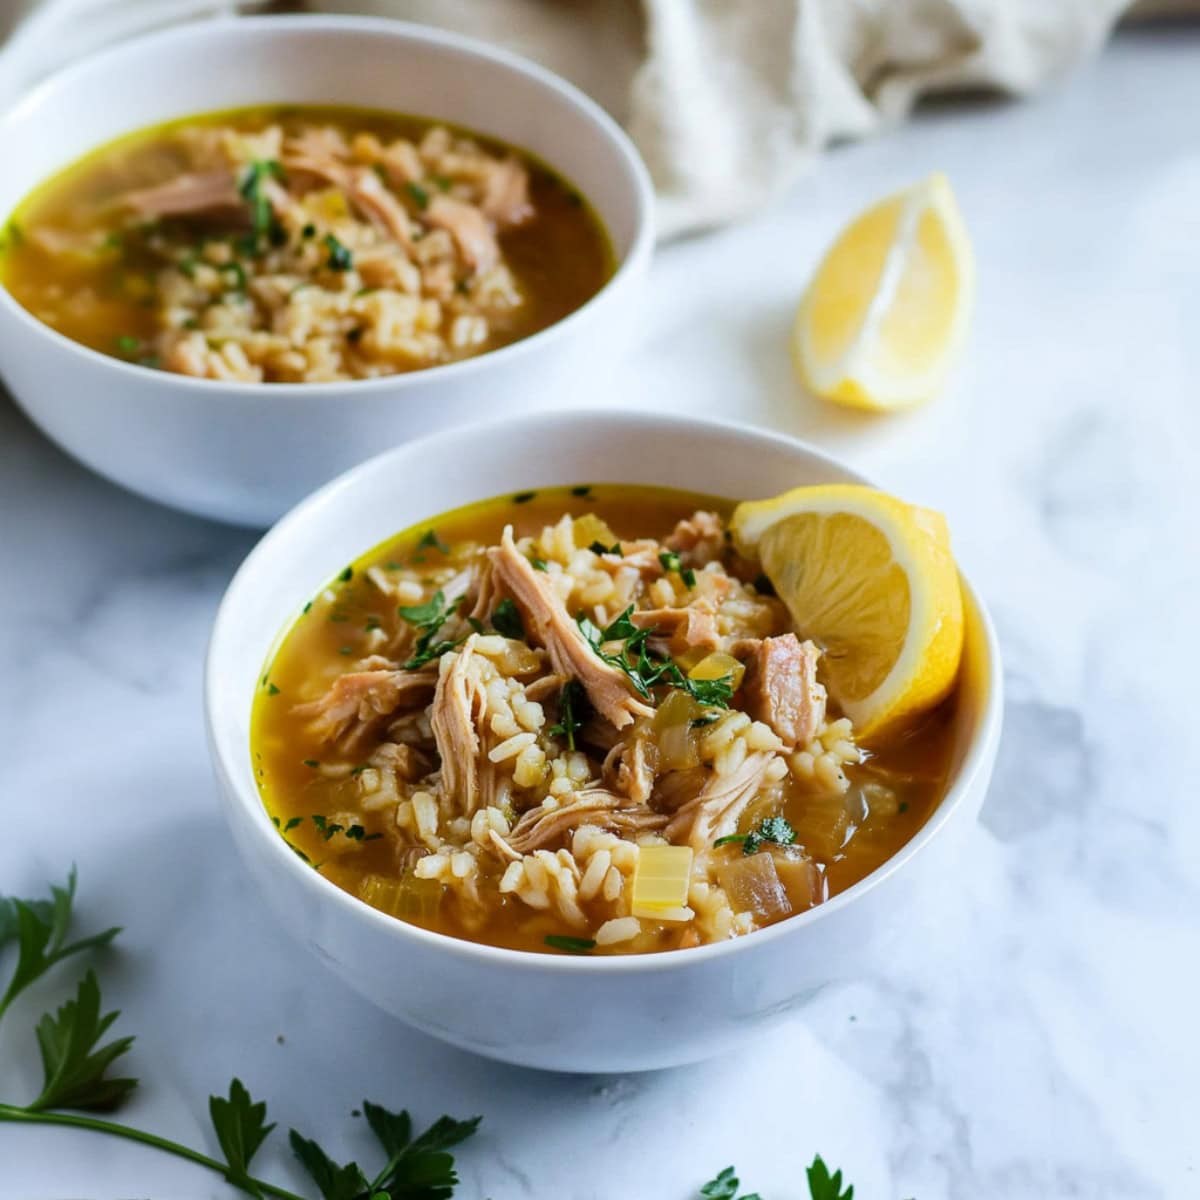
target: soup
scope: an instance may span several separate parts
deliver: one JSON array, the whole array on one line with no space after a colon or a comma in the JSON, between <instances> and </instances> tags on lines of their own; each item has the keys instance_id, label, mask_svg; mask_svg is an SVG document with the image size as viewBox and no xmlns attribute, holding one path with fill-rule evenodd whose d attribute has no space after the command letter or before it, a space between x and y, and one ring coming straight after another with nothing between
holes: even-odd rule
<instances>
[{"instance_id":1,"label":"soup","mask_svg":"<svg viewBox=\"0 0 1200 1200\"><path fill-rule=\"evenodd\" d=\"M334 883L387 914L445 934L502 947L551 952L629 953L685 948L746 934L821 903L869 874L914 836L945 792L954 696L912 726L866 751L825 695L817 647L794 634L787 611L753 563L739 557L725 536L727 502L651 487L585 486L528 493L470 506L403 533L353 563L306 605L263 673L253 712L252 749L261 795L280 833L300 856Z\"/></svg>"},{"instance_id":2,"label":"soup","mask_svg":"<svg viewBox=\"0 0 1200 1200\"><path fill-rule=\"evenodd\" d=\"M95 152L37 189L17 210L4 233L0 278L23 307L59 332L91 348L147 366L210 379L273 382L324 382L379 377L464 359L527 337L568 315L597 293L614 270L611 247L593 210L571 186L528 155L488 138L417 117L332 107L261 107L190 118L128 136Z\"/></svg>"}]
</instances>

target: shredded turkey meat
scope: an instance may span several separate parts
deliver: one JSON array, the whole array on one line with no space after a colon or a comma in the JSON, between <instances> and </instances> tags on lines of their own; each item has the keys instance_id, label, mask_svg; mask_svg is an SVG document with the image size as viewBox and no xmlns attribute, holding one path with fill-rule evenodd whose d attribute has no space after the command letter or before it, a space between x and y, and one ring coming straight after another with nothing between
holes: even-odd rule
<instances>
[{"instance_id":1,"label":"shredded turkey meat","mask_svg":"<svg viewBox=\"0 0 1200 1200\"><path fill-rule=\"evenodd\" d=\"M747 712L767 725L788 745L803 745L814 737L825 719L826 689L817 681L818 649L811 641L800 642L793 633L762 639L746 659L746 673L743 686Z\"/></svg>"},{"instance_id":2,"label":"shredded turkey meat","mask_svg":"<svg viewBox=\"0 0 1200 1200\"><path fill-rule=\"evenodd\" d=\"M498 584L510 593L525 619L526 630L534 642L546 649L556 672L579 680L596 710L619 731L632 723L635 718L652 716L653 708L636 697L626 674L598 657L566 610L544 573L537 571L514 544L512 526L507 526L498 545L488 551Z\"/></svg>"},{"instance_id":3,"label":"shredded turkey meat","mask_svg":"<svg viewBox=\"0 0 1200 1200\"><path fill-rule=\"evenodd\" d=\"M343 749L352 749L363 743L380 724L404 705L420 703L427 699L436 684L436 673L432 670L413 671L381 669L352 673L339 677L322 698L293 708L297 716L310 721L309 727L314 737L326 743L338 742Z\"/></svg>"}]
</instances>

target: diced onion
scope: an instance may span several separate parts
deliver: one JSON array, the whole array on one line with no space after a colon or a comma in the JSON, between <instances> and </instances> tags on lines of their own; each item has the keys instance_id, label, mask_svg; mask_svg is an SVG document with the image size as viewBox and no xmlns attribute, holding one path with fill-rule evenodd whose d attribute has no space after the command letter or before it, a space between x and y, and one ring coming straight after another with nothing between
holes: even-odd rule
<instances>
[{"instance_id":1,"label":"diced onion","mask_svg":"<svg viewBox=\"0 0 1200 1200\"><path fill-rule=\"evenodd\" d=\"M741 857L719 869L718 879L735 911L750 914L761 923L772 923L793 913L793 907L777 872L774 857L769 853L762 852L746 857Z\"/></svg>"},{"instance_id":2,"label":"diced onion","mask_svg":"<svg viewBox=\"0 0 1200 1200\"><path fill-rule=\"evenodd\" d=\"M739 660L726 652L716 651L707 655L688 671L689 679L700 681L724 679L730 677L733 691L737 690L741 683L745 672L745 667Z\"/></svg>"}]
</instances>

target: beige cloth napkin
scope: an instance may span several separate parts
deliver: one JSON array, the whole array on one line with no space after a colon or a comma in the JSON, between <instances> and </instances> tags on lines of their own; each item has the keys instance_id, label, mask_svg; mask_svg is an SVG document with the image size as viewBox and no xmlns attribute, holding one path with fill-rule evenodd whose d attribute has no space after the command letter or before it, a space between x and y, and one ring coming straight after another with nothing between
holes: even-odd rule
<instances>
[{"instance_id":1,"label":"beige cloth napkin","mask_svg":"<svg viewBox=\"0 0 1200 1200\"><path fill-rule=\"evenodd\" d=\"M298 0L309 10L385 15L449 28L512 48L563 74L594 96L625 124L649 165L658 193L661 237L733 221L762 206L831 142L868 135L902 119L923 95L985 88L1023 95L1065 74L1100 45L1129 0ZM126 36L137 12L152 13L154 25L235 6L230 0L2 0L0 10L30 7L41 9L25 28L31 34L45 26L47 46L21 45L22 66L28 68L31 53L44 48L46 67L85 51L78 40L91 30L97 43L115 36L118 17ZM54 7L63 19L54 24L37 20ZM1170 0L1194 8L1198 0Z\"/></svg>"},{"instance_id":2,"label":"beige cloth napkin","mask_svg":"<svg viewBox=\"0 0 1200 1200\"><path fill-rule=\"evenodd\" d=\"M1061 76L1101 45L1127 0L639 0L311 0L315 9L383 14L437 24L503 43L549 66L594 95L626 125L646 160L658 190L661 237L736 220L761 206L831 142L873 133L903 118L921 96L969 88L1025 94Z\"/></svg>"}]
</instances>

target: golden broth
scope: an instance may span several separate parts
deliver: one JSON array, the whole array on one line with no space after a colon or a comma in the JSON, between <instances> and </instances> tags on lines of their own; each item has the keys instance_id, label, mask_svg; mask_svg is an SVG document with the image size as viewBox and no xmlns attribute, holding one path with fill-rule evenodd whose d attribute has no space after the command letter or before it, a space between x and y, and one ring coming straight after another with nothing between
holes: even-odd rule
<instances>
[{"instance_id":1,"label":"golden broth","mask_svg":"<svg viewBox=\"0 0 1200 1200\"><path fill-rule=\"evenodd\" d=\"M496 544L505 525L512 524L518 537L554 524L563 514L595 514L624 539L665 536L679 520L704 507L727 517L734 505L722 499L665 489L606 484L574 489L559 487L483 502L421 523L367 552L311 601L282 639L265 670L254 702L251 743L262 802L290 845L326 877L355 896L369 876L399 877L397 853L388 833L393 811L365 811L357 800L354 773L362 763L327 763L321 746L293 710L297 698L308 699L363 654L372 630L394 631L400 622L395 604L365 577L369 568L393 569L443 561L432 540L453 550L461 543ZM866 762L846 768L852 786L846 797L815 797L793 788L782 807L768 811L751 804L739 827L745 833L764 816L781 813L795 829L798 842L822 867L826 898L852 886L892 856L919 830L944 794L950 761L955 702L953 696L913 729L872 750ZM545 937L575 933L560 918L530 910L510 897L500 897L484 926L457 920L453 906L442 905L434 914L409 914L412 922L447 935L514 949L546 951ZM365 835L350 852L335 855L312 818L351 812ZM671 949L678 944L674 931L665 928L639 950Z\"/></svg>"},{"instance_id":2,"label":"golden broth","mask_svg":"<svg viewBox=\"0 0 1200 1200\"><path fill-rule=\"evenodd\" d=\"M439 362L466 357L518 341L562 319L596 294L614 271L614 256L602 224L586 200L552 170L519 149L421 117L334 106L307 105L256 107L194 116L133 133L97 149L37 187L15 210L0 241L0 281L29 312L67 337L100 352L148 366L168 366L161 344L171 318L159 297L160 274L185 252L192 257L210 247L237 246L246 233L241 219L168 217L136 224L121 207L122 196L163 183L193 169L187 147L199 132L220 129L251 135L278 124L288 136L327 127L348 138L367 133L386 143L403 138L418 142L433 126L442 126L498 157L513 155L528 172L528 193L535 215L514 227L501 229L496 240L524 302L509 315L492 321L485 341L448 349ZM230 268L214 253L223 281L233 288L255 274L257 257L234 251ZM370 365L373 373L388 374L435 363L407 362L391 357ZM396 189L416 219L428 200L421 188L409 185L413 195ZM266 367L265 381L295 381L285 370ZM221 344L221 328L200 326L212 346ZM352 339L362 328L352 322L346 331ZM270 312L257 323L270 325Z\"/></svg>"}]
</instances>

